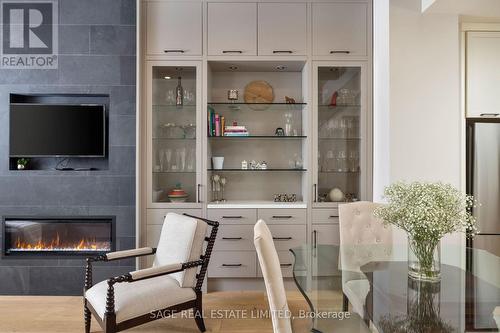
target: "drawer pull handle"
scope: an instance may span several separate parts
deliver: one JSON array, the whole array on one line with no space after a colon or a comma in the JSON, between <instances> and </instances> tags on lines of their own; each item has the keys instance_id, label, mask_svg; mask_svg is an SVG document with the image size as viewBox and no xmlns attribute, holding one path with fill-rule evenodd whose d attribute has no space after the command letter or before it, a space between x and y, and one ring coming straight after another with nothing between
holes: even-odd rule
<instances>
[{"instance_id":1,"label":"drawer pull handle","mask_svg":"<svg viewBox=\"0 0 500 333\"><path fill-rule=\"evenodd\" d=\"M164 53L185 53L185 51L180 49L172 49L168 50L164 50Z\"/></svg>"},{"instance_id":2,"label":"drawer pull handle","mask_svg":"<svg viewBox=\"0 0 500 333\"><path fill-rule=\"evenodd\" d=\"M273 54L284 53L291 54L294 52L290 50L273 50Z\"/></svg>"},{"instance_id":3,"label":"drawer pull handle","mask_svg":"<svg viewBox=\"0 0 500 333\"><path fill-rule=\"evenodd\" d=\"M483 117L491 116L492 117L496 117L500 115L499 113L481 113L480 116Z\"/></svg>"},{"instance_id":4,"label":"drawer pull handle","mask_svg":"<svg viewBox=\"0 0 500 333\"><path fill-rule=\"evenodd\" d=\"M334 50L330 51L330 54L350 54L350 51L346 50Z\"/></svg>"},{"instance_id":5,"label":"drawer pull handle","mask_svg":"<svg viewBox=\"0 0 500 333\"><path fill-rule=\"evenodd\" d=\"M293 217L293 216L288 215L288 216L275 215L271 217L274 219L289 219Z\"/></svg>"},{"instance_id":6,"label":"drawer pull handle","mask_svg":"<svg viewBox=\"0 0 500 333\"><path fill-rule=\"evenodd\" d=\"M284 263L279 265L282 267L289 267L293 265L290 263Z\"/></svg>"},{"instance_id":7,"label":"drawer pull handle","mask_svg":"<svg viewBox=\"0 0 500 333\"><path fill-rule=\"evenodd\" d=\"M291 240L294 238L290 237L273 237L273 240L283 241L287 240Z\"/></svg>"},{"instance_id":8,"label":"drawer pull handle","mask_svg":"<svg viewBox=\"0 0 500 333\"><path fill-rule=\"evenodd\" d=\"M241 219L244 217L242 216L222 216L222 218L227 219Z\"/></svg>"},{"instance_id":9,"label":"drawer pull handle","mask_svg":"<svg viewBox=\"0 0 500 333\"><path fill-rule=\"evenodd\" d=\"M329 218L337 218L339 216L336 216L330 215Z\"/></svg>"},{"instance_id":10,"label":"drawer pull handle","mask_svg":"<svg viewBox=\"0 0 500 333\"><path fill-rule=\"evenodd\" d=\"M240 50L223 50L222 52L223 54L230 53L236 53L241 54L244 52Z\"/></svg>"},{"instance_id":11,"label":"drawer pull handle","mask_svg":"<svg viewBox=\"0 0 500 333\"><path fill-rule=\"evenodd\" d=\"M222 264L223 267L240 267L243 265L241 264Z\"/></svg>"},{"instance_id":12,"label":"drawer pull handle","mask_svg":"<svg viewBox=\"0 0 500 333\"><path fill-rule=\"evenodd\" d=\"M242 240L242 237L222 237L223 240Z\"/></svg>"}]
</instances>

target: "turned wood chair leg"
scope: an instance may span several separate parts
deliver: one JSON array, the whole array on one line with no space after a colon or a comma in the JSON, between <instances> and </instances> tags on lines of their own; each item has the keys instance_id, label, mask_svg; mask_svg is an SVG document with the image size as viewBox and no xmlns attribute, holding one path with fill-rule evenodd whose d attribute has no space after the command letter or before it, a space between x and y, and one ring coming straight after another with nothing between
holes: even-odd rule
<instances>
[{"instance_id":1,"label":"turned wood chair leg","mask_svg":"<svg viewBox=\"0 0 500 333\"><path fill-rule=\"evenodd\" d=\"M85 303L84 307L84 311L85 327L85 333L90 333L91 323L91 313L89 309L87 307Z\"/></svg>"},{"instance_id":2,"label":"turned wood chair leg","mask_svg":"<svg viewBox=\"0 0 500 333\"><path fill-rule=\"evenodd\" d=\"M197 296L196 304L194 308L194 315L195 321L198 327L201 332L205 332L206 330L203 317L202 299L202 295L200 291L199 293L198 291Z\"/></svg>"}]
</instances>

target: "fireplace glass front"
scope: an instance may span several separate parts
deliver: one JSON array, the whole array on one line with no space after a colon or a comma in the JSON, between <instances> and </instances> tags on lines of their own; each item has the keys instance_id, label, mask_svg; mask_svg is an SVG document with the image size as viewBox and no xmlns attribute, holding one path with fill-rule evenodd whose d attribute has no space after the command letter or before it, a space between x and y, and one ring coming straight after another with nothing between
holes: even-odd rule
<instances>
[{"instance_id":1,"label":"fireplace glass front","mask_svg":"<svg viewBox=\"0 0 500 333\"><path fill-rule=\"evenodd\" d=\"M41 255L95 255L104 253L114 251L114 218L110 217L86 218L3 218L3 234L4 243L3 252L4 256Z\"/></svg>"}]
</instances>

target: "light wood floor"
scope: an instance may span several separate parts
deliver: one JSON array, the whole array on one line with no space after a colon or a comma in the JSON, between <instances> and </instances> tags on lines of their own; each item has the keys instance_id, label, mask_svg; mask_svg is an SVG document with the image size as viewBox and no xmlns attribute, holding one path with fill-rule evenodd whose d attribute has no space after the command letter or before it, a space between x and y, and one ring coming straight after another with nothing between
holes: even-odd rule
<instances>
[{"instance_id":1,"label":"light wood floor","mask_svg":"<svg viewBox=\"0 0 500 333\"><path fill-rule=\"evenodd\" d=\"M0 296L0 333L84 333L82 297L32 296ZM246 311L246 318L241 319L235 318L205 318L207 332L228 333L240 332L245 333L262 333L273 332L270 318L251 318L257 316L259 310L264 311L268 309L265 292L217 292L204 295L204 307L205 315L210 314L212 310L219 310L218 315L224 310L239 310ZM175 318L173 319L161 319L125 332L156 333L199 332L193 319L187 318ZM310 310L300 292L290 292L287 296L290 309L294 316L301 310ZM308 332L310 324L308 319L295 319L293 322L294 332ZM93 320L91 332L102 332L97 323Z\"/></svg>"}]
</instances>

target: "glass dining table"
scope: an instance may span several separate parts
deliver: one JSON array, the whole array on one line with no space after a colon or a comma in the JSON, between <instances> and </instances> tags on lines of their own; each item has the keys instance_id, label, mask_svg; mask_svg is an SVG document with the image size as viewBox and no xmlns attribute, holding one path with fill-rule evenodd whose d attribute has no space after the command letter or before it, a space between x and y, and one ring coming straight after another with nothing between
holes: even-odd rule
<instances>
[{"instance_id":1,"label":"glass dining table","mask_svg":"<svg viewBox=\"0 0 500 333\"><path fill-rule=\"evenodd\" d=\"M339 255L340 251L349 251L353 253L366 253L378 250L372 246L368 249L362 245L358 246L342 247L334 245L303 245L290 249L295 259L293 267L294 281L308 303L310 308L308 315L312 323L311 332L335 332L338 327L346 326L346 318L350 321L349 328L341 332L369 332L368 328L379 333L466 332L498 332L500 325L500 258L484 250L469 248L465 249L469 264L466 269L441 264L441 281L436 283L416 281L408 277L407 261L360 261L361 265L359 269L343 269L340 264ZM352 280L356 281L355 285L362 286L358 292L363 309L355 311L352 306L346 309L345 285ZM393 253L407 250L393 246ZM457 246L455 249L446 249L459 251Z\"/></svg>"}]
</instances>

